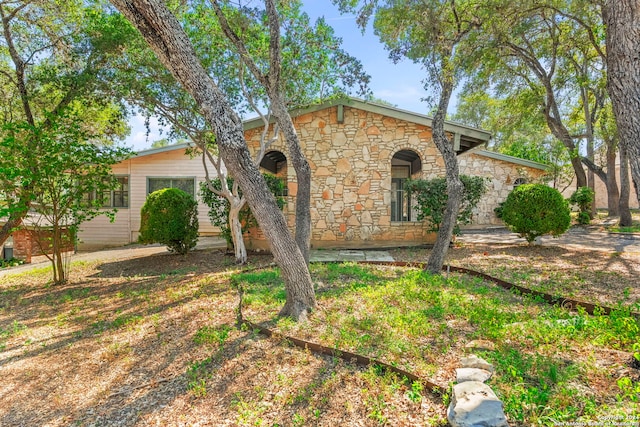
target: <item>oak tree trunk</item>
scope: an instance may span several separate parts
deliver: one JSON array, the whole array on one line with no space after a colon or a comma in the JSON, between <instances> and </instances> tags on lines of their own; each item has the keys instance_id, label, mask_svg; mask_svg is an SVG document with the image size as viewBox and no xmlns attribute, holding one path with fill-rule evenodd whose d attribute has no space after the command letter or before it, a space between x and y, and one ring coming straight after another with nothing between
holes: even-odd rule
<instances>
[{"instance_id":1,"label":"oak tree trunk","mask_svg":"<svg viewBox=\"0 0 640 427\"><path fill-rule=\"evenodd\" d=\"M615 144L608 142L606 154L607 172L606 189L607 187L607 198L608 216L612 217L616 217L620 215L620 194L618 188L616 173L616 157L617 152ZM594 208L595 206L595 199L594 201Z\"/></svg>"},{"instance_id":2,"label":"oak tree trunk","mask_svg":"<svg viewBox=\"0 0 640 427\"><path fill-rule=\"evenodd\" d=\"M286 290L286 302L280 314L301 320L316 306L314 289L306 262L288 228L286 221L266 183L252 159L244 138L242 122L227 101L224 95L202 67L188 38L177 20L167 8L162 0L112 0L113 4L125 15L140 32L161 61L194 99L215 134L220 156L233 177L237 180L261 228L269 242L275 261L280 267Z\"/></svg>"},{"instance_id":3,"label":"oak tree trunk","mask_svg":"<svg viewBox=\"0 0 640 427\"><path fill-rule=\"evenodd\" d=\"M432 123L433 141L442 155L445 162L447 190L447 203L442 222L439 227L437 239L428 260L426 269L435 274L440 274L452 239L454 229L457 219L463 191L463 185L459 177L459 171L458 164L452 141L448 139L444 129L446 113L453 88L453 81L445 78L443 81L438 108Z\"/></svg>"},{"instance_id":4,"label":"oak tree trunk","mask_svg":"<svg viewBox=\"0 0 640 427\"><path fill-rule=\"evenodd\" d=\"M639 53L640 39L640 0L609 0L604 3L603 14L606 27L607 65L607 87L611 99L620 139L620 146L626 148L632 176L635 183L640 184L640 57ZM636 186L636 197L640 204L640 193Z\"/></svg>"},{"instance_id":5,"label":"oak tree trunk","mask_svg":"<svg viewBox=\"0 0 640 427\"><path fill-rule=\"evenodd\" d=\"M632 217L629 204L630 192L629 167L627 149L621 146L619 151L620 153L620 187L619 210L620 219L618 224L621 226L632 226Z\"/></svg>"},{"instance_id":6,"label":"oak tree trunk","mask_svg":"<svg viewBox=\"0 0 640 427\"><path fill-rule=\"evenodd\" d=\"M2 246L5 242L12 234L15 229L21 225L26 214L19 213L17 214L11 214L10 216L0 230L0 246Z\"/></svg>"}]
</instances>

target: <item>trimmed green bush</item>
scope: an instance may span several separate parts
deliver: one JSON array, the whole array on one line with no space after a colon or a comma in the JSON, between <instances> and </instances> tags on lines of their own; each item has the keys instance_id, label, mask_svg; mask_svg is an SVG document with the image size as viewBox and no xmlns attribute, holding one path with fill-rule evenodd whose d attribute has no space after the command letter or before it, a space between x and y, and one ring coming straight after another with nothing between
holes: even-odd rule
<instances>
[{"instance_id":1,"label":"trimmed green bush","mask_svg":"<svg viewBox=\"0 0 640 427\"><path fill-rule=\"evenodd\" d=\"M570 203L578 207L580 211L577 219L579 224L589 224L591 220L591 212L592 206L594 199L595 193L591 188L587 187L579 187L571 196L569 199Z\"/></svg>"},{"instance_id":2,"label":"trimmed green bush","mask_svg":"<svg viewBox=\"0 0 640 427\"><path fill-rule=\"evenodd\" d=\"M185 255L196 246L198 235L197 202L187 193L177 188L166 188L154 192L149 195L141 211L141 224L139 242L144 244L159 243L167 245L169 251Z\"/></svg>"},{"instance_id":3,"label":"trimmed green bush","mask_svg":"<svg viewBox=\"0 0 640 427\"><path fill-rule=\"evenodd\" d=\"M550 234L556 237L566 232L571 223L570 210L567 202L557 190L542 184L525 184L517 187L508 196L502 208L502 219L512 230L531 243L539 236Z\"/></svg>"}]
</instances>

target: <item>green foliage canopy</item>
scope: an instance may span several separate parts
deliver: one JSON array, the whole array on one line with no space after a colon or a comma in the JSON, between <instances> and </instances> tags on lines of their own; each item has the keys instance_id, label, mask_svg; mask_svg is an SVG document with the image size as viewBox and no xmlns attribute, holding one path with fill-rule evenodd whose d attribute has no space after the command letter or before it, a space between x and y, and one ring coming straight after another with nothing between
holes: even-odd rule
<instances>
[{"instance_id":1,"label":"green foliage canopy","mask_svg":"<svg viewBox=\"0 0 640 427\"><path fill-rule=\"evenodd\" d=\"M111 170L112 165L126 158L130 153L129 149L116 146L98 146L94 144L95 139L84 130L82 118L63 116L51 117L46 124L34 126L25 122L4 124L0 141L0 171L5 172L0 184L0 217L7 216L17 209L25 209L20 203L21 199L14 196L16 189L28 186L36 189L29 200L33 212L32 225L37 230L51 230L48 247L54 252L47 255L53 264L54 283L63 283L66 279L66 272L61 258L64 246L73 243L67 240L76 234L81 223L100 215L114 216L115 209L103 209L104 201L102 195L108 194L118 183ZM40 143L35 147L24 144L25 135L29 138L36 138Z\"/></svg>"}]
</instances>

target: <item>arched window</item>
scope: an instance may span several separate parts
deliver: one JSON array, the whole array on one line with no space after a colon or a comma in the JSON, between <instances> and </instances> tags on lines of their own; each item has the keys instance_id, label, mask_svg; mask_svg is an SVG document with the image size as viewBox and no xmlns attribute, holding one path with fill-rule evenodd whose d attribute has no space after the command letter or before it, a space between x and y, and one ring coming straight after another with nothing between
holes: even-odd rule
<instances>
[{"instance_id":1,"label":"arched window","mask_svg":"<svg viewBox=\"0 0 640 427\"><path fill-rule=\"evenodd\" d=\"M514 189L519 186L523 184L526 184L527 182L526 178L520 177L516 179L515 180L513 185Z\"/></svg>"},{"instance_id":2,"label":"arched window","mask_svg":"<svg viewBox=\"0 0 640 427\"><path fill-rule=\"evenodd\" d=\"M287 179L287 161L286 157L282 152L275 150L266 152L260 164L260 167L262 170L272 174L281 179L285 183L284 190L284 194L281 194L281 196L288 196Z\"/></svg>"},{"instance_id":3,"label":"arched window","mask_svg":"<svg viewBox=\"0 0 640 427\"><path fill-rule=\"evenodd\" d=\"M391 222L398 222L411 221L416 219L416 215L413 208L411 198L405 191L405 184L408 179L418 174L422 171L420 156L414 150L401 150L394 154L391 161Z\"/></svg>"}]
</instances>

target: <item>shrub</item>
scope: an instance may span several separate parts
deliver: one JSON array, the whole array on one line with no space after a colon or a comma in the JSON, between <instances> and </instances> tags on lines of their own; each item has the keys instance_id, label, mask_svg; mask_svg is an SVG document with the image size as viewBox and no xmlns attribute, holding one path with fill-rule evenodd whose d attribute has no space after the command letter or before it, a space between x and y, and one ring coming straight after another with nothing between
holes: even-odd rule
<instances>
[{"instance_id":1,"label":"shrub","mask_svg":"<svg viewBox=\"0 0 640 427\"><path fill-rule=\"evenodd\" d=\"M407 192L416 195L416 199L418 211L418 220L423 220L430 217L431 223L430 231L437 232L442 222L447 201L447 196L446 179L442 177L426 180L412 180L407 182L406 187ZM459 226L465 224L470 224L472 216L472 211L477 205L481 197L486 191L486 182L485 178L460 175L460 179L464 187L459 212L454 230L454 234L459 234L460 231Z\"/></svg>"},{"instance_id":2,"label":"shrub","mask_svg":"<svg viewBox=\"0 0 640 427\"><path fill-rule=\"evenodd\" d=\"M209 207L209 211L208 215L211 221L212 225L219 227L221 231L221 236L227 241L228 247L233 247L233 243L229 221L230 204L226 198L217 195L209 189L206 183L201 183L200 192L200 196L203 202ZM276 201L280 209L284 208L285 202L284 197L286 186L283 180L272 174L266 173L262 173L268 187L272 193L276 197ZM257 222L250 209L247 203L239 213L239 219L243 230L247 230L257 225ZM221 190L221 182L219 178L211 180L214 189ZM228 189L233 187L233 178L227 178ZM238 195L242 195L241 189Z\"/></svg>"},{"instance_id":3,"label":"shrub","mask_svg":"<svg viewBox=\"0 0 640 427\"><path fill-rule=\"evenodd\" d=\"M569 228L571 220L568 203L557 190L542 184L525 184L517 187L508 196L502 208L502 219L512 230L531 243L539 236L550 234L556 237L562 234Z\"/></svg>"},{"instance_id":4,"label":"shrub","mask_svg":"<svg viewBox=\"0 0 640 427\"><path fill-rule=\"evenodd\" d=\"M197 202L187 193L177 188L166 188L154 192L149 195L141 211L141 222L139 242L144 244L155 243L161 243L167 245L169 251L185 254L195 247L198 237Z\"/></svg>"},{"instance_id":5,"label":"shrub","mask_svg":"<svg viewBox=\"0 0 640 427\"><path fill-rule=\"evenodd\" d=\"M578 207L580 211L578 215L578 224L589 224L591 220L591 212L592 206L594 199L595 193L591 188L587 187L580 187L570 196L569 201L570 203Z\"/></svg>"}]
</instances>

